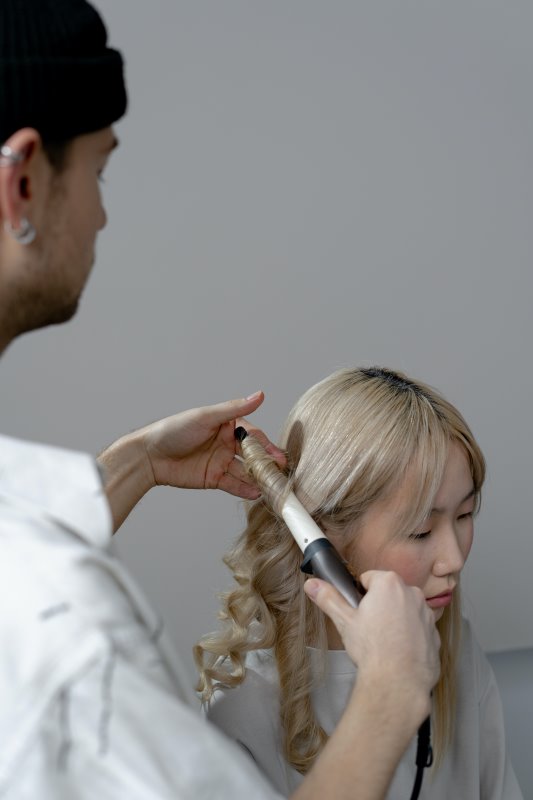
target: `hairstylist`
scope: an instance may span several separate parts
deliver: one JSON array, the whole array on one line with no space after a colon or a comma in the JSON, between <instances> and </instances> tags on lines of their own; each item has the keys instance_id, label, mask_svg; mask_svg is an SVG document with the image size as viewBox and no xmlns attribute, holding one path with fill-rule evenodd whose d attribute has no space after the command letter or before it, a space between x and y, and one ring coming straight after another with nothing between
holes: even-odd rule
<instances>
[{"instance_id":1,"label":"hairstylist","mask_svg":"<svg viewBox=\"0 0 533 800\"><path fill-rule=\"evenodd\" d=\"M261 395L179 414L120 439L96 461L90 456L0 436L0 798L40 800L114 798L133 800L164 798L274 798L275 793L238 749L194 712L188 702L190 690L158 620L125 570L108 552L109 539L139 499L156 483L188 488L220 488L242 497L257 497L235 457L234 429L237 417L253 412L263 400ZM106 32L98 13L84 0L1 0L0 13L0 350L5 349L21 333L71 319L93 263L95 237L106 221L97 182L117 141L111 125L125 113L126 99L120 54L106 46ZM397 761L429 709L429 693L438 676L438 636L420 591L406 587L393 573L368 573L364 580L369 591L357 612L349 608L331 587L310 580L308 591L338 627L348 653L358 663L360 679L336 732L295 798L346 798L374 800L384 794Z\"/></svg>"}]
</instances>

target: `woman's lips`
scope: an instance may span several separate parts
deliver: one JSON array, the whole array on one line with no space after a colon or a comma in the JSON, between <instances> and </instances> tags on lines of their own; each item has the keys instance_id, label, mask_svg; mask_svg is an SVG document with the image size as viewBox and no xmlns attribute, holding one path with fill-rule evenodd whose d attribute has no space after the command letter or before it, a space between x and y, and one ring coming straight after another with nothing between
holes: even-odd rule
<instances>
[{"instance_id":1,"label":"woman's lips","mask_svg":"<svg viewBox=\"0 0 533 800\"><path fill-rule=\"evenodd\" d=\"M436 609L446 607L451 603L453 594L453 590L450 590L439 595L429 598L427 598L426 602L432 609Z\"/></svg>"}]
</instances>

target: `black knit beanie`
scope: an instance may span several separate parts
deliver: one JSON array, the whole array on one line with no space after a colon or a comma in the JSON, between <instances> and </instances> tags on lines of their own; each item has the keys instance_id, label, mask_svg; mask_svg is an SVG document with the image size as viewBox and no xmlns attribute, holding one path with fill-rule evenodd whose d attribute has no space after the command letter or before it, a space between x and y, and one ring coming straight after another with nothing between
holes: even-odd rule
<instances>
[{"instance_id":1,"label":"black knit beanie","mask_svg":"<svg viewBox=\"0 0 533 800\"><path fill-rule=\"evenodd\" d=\"M21 127L35 127L46 142L59 142L109 126L124 114L127 102L122 58L119 52L106 46L107 32L97 11L85 0L0 0L0 144Z\"/></svg>"}]
</instances>

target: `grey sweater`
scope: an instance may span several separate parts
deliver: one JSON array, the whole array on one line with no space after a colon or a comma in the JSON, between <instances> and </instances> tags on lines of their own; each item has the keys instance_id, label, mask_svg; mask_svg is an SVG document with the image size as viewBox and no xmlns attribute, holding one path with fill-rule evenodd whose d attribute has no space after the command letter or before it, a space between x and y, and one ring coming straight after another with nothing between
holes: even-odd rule
<instances>
[{"instance_id":1,"label":"grey sweater","mask_svg":"<svg viewBox=\"0 0 533 800\"><path fill-rule=\"evenodd\" d=\"M462 641L458 669L458 704L453 741L439 769L426 771L419 800L524 800L506 752L503 718L500 698L493 672L473 634L467 621L463 620ZM229 736L241 744L280 793L288 796L301 782L302 776L287 764L282 754L279 713L277 668L272 653L265 649L248 654L246 680L235 689L218 692L208 711L209 718ZM318 721L329 735L341 717L356 678L357 670L345 651L328 651L326 675L313 694L313 705ZM410 797L416 771L415 762L416 738L409 747L397 769L386 800L402 800ZM312 663L318 664L318 653L310 648ZM354 800L357 800L357 790L354 786Z\"/></svg>"}]
</instances>

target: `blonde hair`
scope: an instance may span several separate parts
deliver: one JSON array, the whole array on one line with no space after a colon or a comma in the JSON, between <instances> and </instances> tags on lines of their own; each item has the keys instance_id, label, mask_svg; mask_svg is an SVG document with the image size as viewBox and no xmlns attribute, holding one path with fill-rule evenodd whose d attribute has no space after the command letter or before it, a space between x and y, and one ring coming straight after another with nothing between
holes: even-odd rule
<instances>
[{"instance_id":1,"label":"blonde hair","mask_svg":"<svg viewBox=\"0 0 533 800\"><path fill-rule=\"evenodd\" d=\"M288 484L320 527L350 541L357 535L357 522L376 501L386 499L410 475L411 501L398 521L398 535L414 531L426 519L442 479L451 441L461 444L469 460L478 506L485 473L484 457L462 415L433 388L391 370L374 367L340 370L309 389L294 406L285 425L280 445L286 449ZM313 681L307 644L327 652L325 618L303 591L304 575L300 572L301 553L275 508L275 489L269 488L267 505L263 498L248 505L246 528L224 559L238 586L222 596L222 630L203 637L193 650L200 675L198 688L207 703L217 688L238 686L244 678L246 651L272 647L279 672L281 725L284 735L283 748L286 761L303 775L309 770L328 737L315 718L311 700ZM437 761L443 756L453 731L456 695L456 666L460 629L460 604L458 591L437 624L441 638L441 676L434 693L434 736Z\"/></svg>"}]
</instances>

